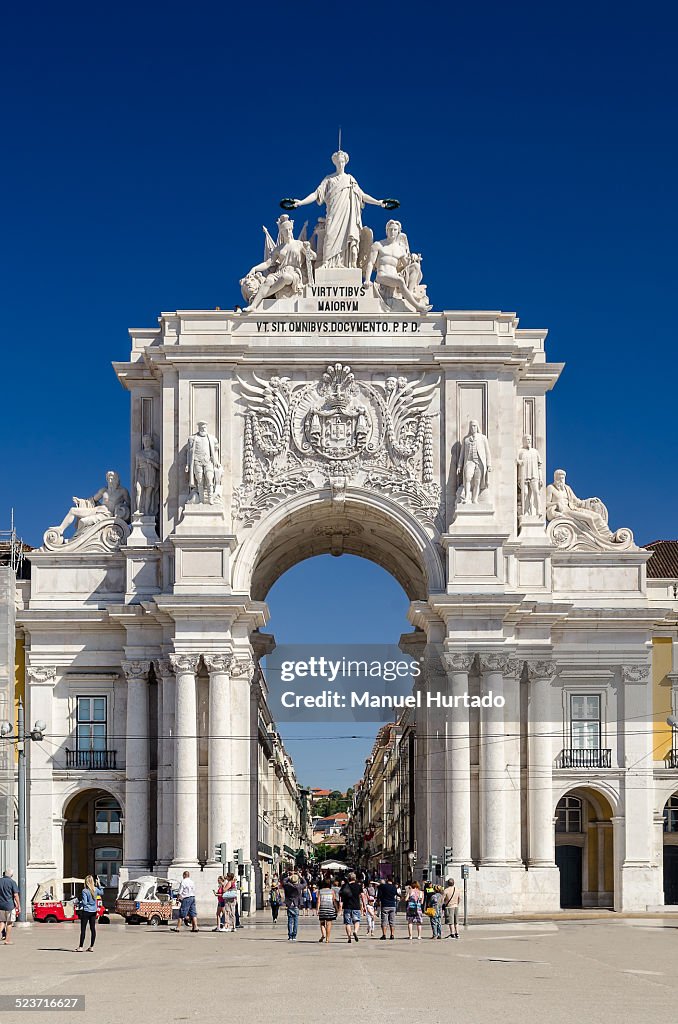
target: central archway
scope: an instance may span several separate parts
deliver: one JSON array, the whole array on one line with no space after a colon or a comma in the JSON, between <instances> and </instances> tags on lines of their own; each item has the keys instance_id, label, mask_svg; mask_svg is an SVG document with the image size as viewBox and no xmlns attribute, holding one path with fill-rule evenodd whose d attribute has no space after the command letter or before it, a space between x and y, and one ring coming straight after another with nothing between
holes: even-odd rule
<instances>
[{"instance_id":1,"label":"central archway","mask_svg":"<svg viewBox=\"0 0 678 1024\"><path fill-rule=\"evenodd\" d=\"M426 600L429 594L445 592L445 581L442 554L436 529L422 525L405 507L385 496L362 487L348 487L330 498L325 491L308 492L287 498L260 520L235 556L233 572L233 590L239 593L249 593L254 600L264 600L273 583L288 569L304 560L319 554L351 554L363 557L381 566L399 582L411 600Z\"/></svg>"}]
</instances>

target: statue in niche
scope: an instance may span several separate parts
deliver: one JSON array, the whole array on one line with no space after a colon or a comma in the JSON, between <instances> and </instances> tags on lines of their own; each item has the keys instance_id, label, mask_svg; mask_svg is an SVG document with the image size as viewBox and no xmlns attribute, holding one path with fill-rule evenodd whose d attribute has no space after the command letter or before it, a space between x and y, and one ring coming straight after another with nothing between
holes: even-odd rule
<instances>
[{"instance_id":1,"label":"statue in niche","mask_svg":"<svg viewBox=\"0 0 678 1024\"><path fill-rule=\"evenodd\" d=\"M221 497L221 485L223 473L219 457L219 443L217 437L208 433L206 421L198 421L196 432L188 438L186 472L189 477L189 486L191 490L189 502L193 503L212 504Z\"/></svg>"},{"instance_id":2,"label":"statue in niche","mask_svg":"<svg viewBox=\"0 0 678 1024\"><path fill-rule=\"evenodd\" d=\"M331 156L336 172L325 177L316 190L303 199L283 200L283 206L293 209L316 202L327 207L322 242L322 265L326 267L343 267L354 268L358 266L358 254L362 228L362 209L366 203L388 209L395 209L399 204L394 200L377 200L362 190L353 176L346 173L345 168L349 160L349 154L340 149Z\"/></svg>"},{"instance_id":3,"label":"statue in niche","mask_svg":"<svg viewBox=\"0 0 678 1024\"><path fill-rule=\"evenodd\" d=\"M458 465L458 472L463 489L460 499L461 504L478 503L481 492L487 489L489 485L489 474L491 470L491 456L487 438L480 430L478 421L470 419L468 435L462 440L460 457Z\"/></svg>"},{"instance_id":4,"label":"statue in niche","mask_svg":"<svg viewBox=\"0 0 678 1024\"><path fill-rule=\"evenodd\" d=\"M385 299L398 296L419 312L426 312L431 309L431 305L427 303L426 288L422 285L421 254L411 252L407 236L403 233L400 221L391 219L386 224L386 238L372 245L364 270L364 283L369 284L373 269L376 267L376 283L380 288Z\"/></svg>"},{"instance_id":5,"label":"statue in niche","mask_svg":"<svg viewBox=\"0 0 678 1024\"><path fill-rule=\"evenodd\" d=\"M159 491L160 457L158 452L154 447L152 435L144 434L142 438L142 448L137 454L135 460L135 497L136 501L135 514L151 516L157 515L159 508Z\"/></svg>"},{"instance_id":6,"label":"statue in niche","mask_svg":"<svg viewBox=\"0 0 678 1024\"><path fill-rule=\"evenodd\" d=\"M76 533L109 518L118 518L128 523L130 518L131 504L129 492L120 483L119 474L115 471L109 470L106 474L106 485L89 498L84 499L73 496L73 505L61 523L52 529L56 535L63 537L64 532L72 523L76 522Z\"/></svg>"},{"instance_id":7,"label":"statue in niche","mask_svg":"<svg viewBox=\"0 0 678 1024\"><path fill-rule=\"evenodd\" d=\"M284 213L277 221L279 232L277 244L270 247L272 240L266 231L267 246L270 250L268 257L261 263L254 266L240 282L243 296L249 304L247 308L251 311L259 308L265 299L277 295L283 297L301 294L304 285L313 282L313 265L316 255L308 241L294 238L294 222Z\"/></svg>"},{"instance_id":8,"label":"statue in niche","mask_svg":"<svg viewBox=\"0 0 678 1024\"><path fill-rule=\"evenodd\" d=\"M532 447L532 436L526 433L523 437L523 444L517 456L523 515L541 517L541 489L543 484L542 475L542 461L538 450Z\"/></svg>"}]
</instances>

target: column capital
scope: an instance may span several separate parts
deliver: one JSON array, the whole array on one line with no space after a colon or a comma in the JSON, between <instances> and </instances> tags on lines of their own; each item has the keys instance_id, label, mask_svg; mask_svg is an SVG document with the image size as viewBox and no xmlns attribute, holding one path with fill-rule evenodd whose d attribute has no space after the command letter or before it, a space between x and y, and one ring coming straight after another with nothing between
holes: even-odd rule
<instances>
[{"instance_id":1,"label":"column capital","mask_svg":"<svg viewBox=\"0 0 678 1024\"><path fill-rule=\"evenodd\" d=\"M180 653L181 654L169 654L169 660L176 674L185 673L195 674L197 671L201 655Z\"/></svg>"},{"instance_id":2,"label":"column capital","mask_svg":"<svg viewBox=\"0 0 678 1024\"><path fill-rule=\"evenodd\" d=\"M175 673L175 668L169 657L166 657L153 660L153 665L156 677L163 680L174 675Z\"/></svg>"},{"instance_id":3,"label":"column capital","mask_svg":"<svg viewBox=\"0 0 678 1024\"><path fill-rule=\"evenodd\" d=\"M55 681L56 675L56 666L44 665L27 666L26 673L29 679L32 683L43 684Z\"/></svg>"},{"instance_id":4,"label":"column capital","mask_svg":"<svg viewBox=\"0 0 678 1024\"><path fill-rule=\"evenodd\" d=\"M442 656L443 662L449 671L455 673L469 673L475 661L475 654L471 654L462 652L444 652Z\"/></svg>"},{"instance_id":5,"label":"column capital","mask_svg":"<svg viewBox=\"0 0 678 1024\"><path fill-rule=\"evenodd\" d=\"M207 654L203 655L203 659L208 672L210 675L221 673L230 673L234 660L233 655L229 653L218 653L216 654Z\"/></svg>"},{"instance_id":6,"label":"column capital","mask_svg":"<svg viewBox=\"0 0 678 1024\"><path fill-rule=\"evenodd\" d=\"M146 681L150 670L150 661L144 660L125 660L121 662L122 671L126 677L128 683L135 681Z\"/></svg>"},{"instance_id":7,"label":"column capital","mask_svg":"<svg viewBox=\"0 0 678 1024\"><path fill-rule=\"evenodd\" d=\"M252 657L238 657L234 656L231 663L230 672L231 676L235 678L246 678L248 682L252 680L254 673L255 664Z\"/></svg>"},{"instance_id":8,"label":"column capital","mask_svg":"<svg viewBox=\"0 0 678 1024\"><path fill-rule=\"evenodd\" d=\"M530 681L547 680L553 679L557 673L557 665L555 661L547 658L541 659L527 658L525 663Z\"/></svg>"},{"instance_id":9,"label":"column capital","mask_svg":"<svg viewBox=\"0 0 678 1024\"><path fill-rule=\"evenodd\" d=\"M624 684L644 684L649 681L650 671L649 663L645 663L628 665L621 666L622 678Z\"/></svg>"},{"instance_id":10,"label":"column capital","mask_svg":"<svg viewBox=\"0 0 678 1024\"><path fill-rule=\"evenodd\" d=\"M509 667L512 660L507 654L501 653L482 653L478 654L480 669L483 674L494 673L509 674Z\"/></svg>"}]
</instances>

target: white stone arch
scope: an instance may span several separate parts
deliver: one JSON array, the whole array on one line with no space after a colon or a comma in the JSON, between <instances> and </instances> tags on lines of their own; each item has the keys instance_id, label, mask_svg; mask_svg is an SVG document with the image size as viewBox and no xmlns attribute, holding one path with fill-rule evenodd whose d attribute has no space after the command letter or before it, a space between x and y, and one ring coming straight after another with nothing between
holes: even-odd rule
<instances>
[{"instance_id":1,"label":"white stone arch","mask_svg":"<svg viewBox=\"0 0 678 1024\"><path fill-rule=\"evenodd\" d=\"M603 814L603 808L594 800L597 792L606 799L611 809L611 816L615 817L623 813L622 799L620 793L610 784L600 780L591 781L583 779L580 781L571 779L562 783L554 792L555 801L553 805L555 817L557 805L562 798L569 795L587 799L592 803L597 814ZM603 816L607 815L606 810Z\"/></svg>"},{"instance_id":2,"label":"white stone arch","mask_svg":"<svg viewBox=\"0 0 678 1024\"><path fill-rule=\"evenodd\" d=\"M307 558L326 553L359 555L377 563L397 579L411 600L426 600L429 594L445 592L445 572L436 530L423 526L402 504L383 494L358 486L346 486L340 500L333 500L326 490L315 490L287 497L264 515L248 534L234 554L232 573L232 588L235 593L248 594L253 600L263 600L271 586L285 571Z\"/></svg>"},{"instance_id":3,"label":"white stone arch","mask_svg":"<svg viewBox=\"0 0 678 1024\"><path fill-rule=\"evenodd\" d=\"M120 803L124 824L125 816L124 785L123 781L116 785L107 780L102 782L98 780L77 780L71 783L61 791L61 818L66 821L66 809L73 798L88 791L103 791Z\"/></svg>"},{"instance_id":4,"label":"white stone arch","mask_svg":"<svg viewBox=\"0 0 678 1024\"><path fill-rule=\"evenodd\" d=\"M667 802L673 795L678 795L678 779L661 781L655 791L656 803L654 809L655 813L663 814L664 809Z\"/></svg>"}]
</instances>

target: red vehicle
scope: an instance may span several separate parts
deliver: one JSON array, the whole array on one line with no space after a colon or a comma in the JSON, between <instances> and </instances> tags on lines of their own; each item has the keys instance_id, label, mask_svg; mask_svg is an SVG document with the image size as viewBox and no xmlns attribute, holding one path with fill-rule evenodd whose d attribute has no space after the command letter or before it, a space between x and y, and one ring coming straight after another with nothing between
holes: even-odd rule
<instances>
[{"instance_id":1,"label":"red vehicle","mask_svg":"<svg viewBox=\"0 0 678 1024\"><path fill-rule=\"evenodd\" d=\"M32 900L32 909L33 919L38 922L52 923L79 920L76 909L84 884L84 879L78 878L52 878L39 883ZM101 899L97 896L97 916L100 920L106 912Z\"/></svg>"}]
</instances>

